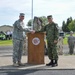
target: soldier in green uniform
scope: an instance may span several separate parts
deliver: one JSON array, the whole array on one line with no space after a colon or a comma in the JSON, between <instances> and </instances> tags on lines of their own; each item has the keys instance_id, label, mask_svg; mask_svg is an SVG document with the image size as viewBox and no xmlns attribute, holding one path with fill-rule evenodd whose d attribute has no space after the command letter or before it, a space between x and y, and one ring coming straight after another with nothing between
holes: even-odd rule
<instances>
[{"instance_id":1,"label":"soldier in green uniform","mask_svg":"<svg viewBox=\"0 0 75 75\"><path fill-rule=\"evenodd\" d=\"M69 49L69 53L71 56L74 52L74 46L75 40L75 36L73 36L73 31L70 31L70 36L69 36L67 41L68 43Z\"/></svg>"},{"instance_id":2,"label":"soldier in green uniform","mask_svg":"<svg viewBox=\"0 0 75 75\"><path fill-rule=\"evenodd\" d=\"M24 39L23 35L24 36L23 33L24 32L29 32L33 33L35 32L28 29L24 28L24 24L23 19L24 21L24 16L25 14L24 13L20 13L19 19L15 21L15 23L13 25L13 37L12 35L13 41L13 64L14 66L18 66L22 65L21 60L23 48L23 40L24 42L23 37Z\"/></svg>"},{"instance_id":3,"label":"soldier in green uniform","mask_svg":"<svg viewBox=\"0 0 75 75\"><path fill-rule=\"evenodd\" d=\"M46 63L46 66L52 66L53 67L58 65L58 56L57 49L58 35L58 27L57 29L58 25L57 24L53 22L53 20L52 15L51 15L47 16L47 18L49 23L40 30L42 31L46 31L47 42L48 46L48 56L51 61L51 63L50 61L47 65Z\"/></svg>"}]
</instances>

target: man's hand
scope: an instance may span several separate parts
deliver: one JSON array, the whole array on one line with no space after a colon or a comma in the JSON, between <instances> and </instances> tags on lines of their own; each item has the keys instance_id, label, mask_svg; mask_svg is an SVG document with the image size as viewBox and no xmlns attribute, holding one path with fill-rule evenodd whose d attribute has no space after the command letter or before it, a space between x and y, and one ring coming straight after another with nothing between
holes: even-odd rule
<instances>
[{"instance_id":1,"label":"man's hand","mask_svg":"<svg viewBox=\"0 0 75 75\"><path fill-rule=\"evenodd\" d=\"M32 30L30 31L32 35L33 34L35 33L35 30Z\"/></svg>"}]
</instances>

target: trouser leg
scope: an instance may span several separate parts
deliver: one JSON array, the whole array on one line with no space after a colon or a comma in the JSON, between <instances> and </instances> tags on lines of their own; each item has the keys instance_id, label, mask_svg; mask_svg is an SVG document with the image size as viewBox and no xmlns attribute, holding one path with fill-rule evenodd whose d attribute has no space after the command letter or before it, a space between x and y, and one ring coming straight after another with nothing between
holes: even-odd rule
<instances>
[{"instance_id":1,"label":"trouser leg","mask_svg":"<svg viewBox=\"0 0 75 75\"><path fill-rule=\"evenodd\" d=\"M74 45L71 45L69 48L69 53L72 54L73 54L74 50Z\"/></svg>"},{"instance_id":2,"label":"trouser leg","mask_svg":"<svg viewBox=\"0 0 75 75\"><path fill-rule=\"evenodd\" d=\"M18 62L21 63L22 54L23 48L23 41L21 40L20 42L18 54Z\"/></svg>"},{"instance_id":3,"label":"trouser leg","mask_svg":"<svg viewBox=\"0 0 75 75\"><path fill-rule=\"evenodd\" d=\"M13 39L13 63L17 63L18 59L19 54L18 56L18 54L20 41L16 39Z\"/></svg>"}]
</instances>

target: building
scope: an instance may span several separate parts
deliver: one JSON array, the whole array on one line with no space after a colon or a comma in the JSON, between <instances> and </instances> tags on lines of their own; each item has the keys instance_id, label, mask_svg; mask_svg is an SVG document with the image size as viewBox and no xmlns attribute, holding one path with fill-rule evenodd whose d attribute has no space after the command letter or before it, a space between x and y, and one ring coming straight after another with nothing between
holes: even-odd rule
<instances>
[{"instance_id":1,"label":"building","mask_svg":"<svg viewBox=\"0 0 75 75\"><path fill-rule=\"evenodd\" d=\"M13 31L13 26L5 25L1 26L0 27L0 31L6 32L9 31Z\"/></svg>"}]
</instances>

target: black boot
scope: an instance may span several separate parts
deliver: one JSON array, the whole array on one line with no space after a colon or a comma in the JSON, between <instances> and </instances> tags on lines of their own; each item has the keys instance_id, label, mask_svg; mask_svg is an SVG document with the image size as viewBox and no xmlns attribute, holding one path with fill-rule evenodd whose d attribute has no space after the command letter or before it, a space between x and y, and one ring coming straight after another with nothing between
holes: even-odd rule
<instances>
[{"instance_id":1,"label":"black boot","mask_svg":"<svg viewBox=\"0 0 75 75\"><path fill-rule=\"evenodd\" d=\"M57 67L58 65L58 60L55 60L55 63Z\"/></svg>"},{"instance_id":2,"label":"black boot","mask_svg":"<svg viewBox=\"0 0 75 75\"><path fill-rule=\"evenodd\" d=\"M54 60L53 65L52 63L52 67L58 66L57 60Z\"/></svg>"},{"instance_id":3,"label":"black boot","mask_svg":"<svg viewBox=\"0 0 75 75\"><path fill-rule=\"evenodd\" d=\"M48 66L52 66L53 62L53 60L51 60L51 62L45 65Z\"/></svg>"}]
</instances>

